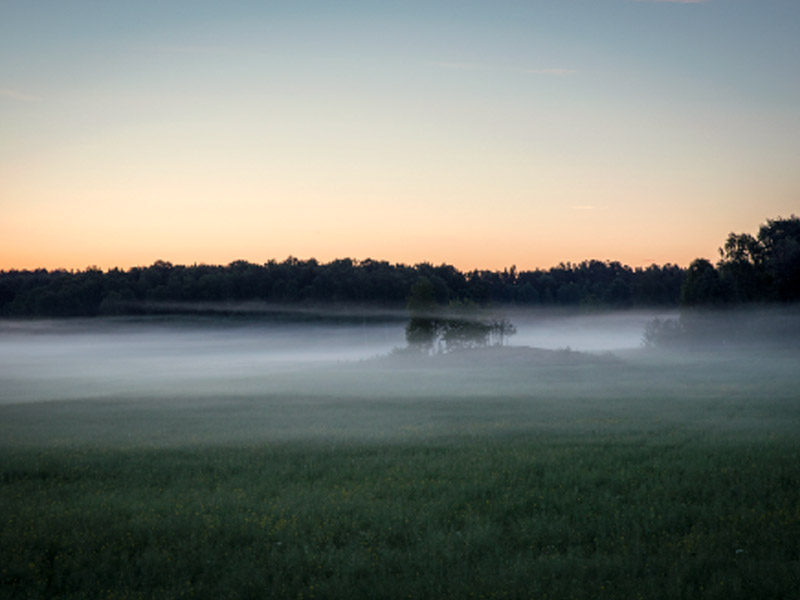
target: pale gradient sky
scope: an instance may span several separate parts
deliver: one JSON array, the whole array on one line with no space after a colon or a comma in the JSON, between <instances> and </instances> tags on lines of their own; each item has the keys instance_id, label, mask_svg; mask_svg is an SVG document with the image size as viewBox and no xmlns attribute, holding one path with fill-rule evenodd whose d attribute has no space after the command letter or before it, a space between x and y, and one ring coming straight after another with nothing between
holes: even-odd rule
<instances>
[{"instance_id":1,"label":"pale gradient sky","mask_svg":"<svg viewBox=\"0 0 800 600\"><path fill-rule=\"evenodd\" d=\"M0 269L147 265L158 259L184 264L314 257L323 262L343 257L454 264L458 268L549 267L562 261L615 260L634 266L714 259L728 232L754 231L765 219L800 213L800 3L796 0L545 0L474 2L124 2L0 0Z\"/></svg>"}]
</instances>

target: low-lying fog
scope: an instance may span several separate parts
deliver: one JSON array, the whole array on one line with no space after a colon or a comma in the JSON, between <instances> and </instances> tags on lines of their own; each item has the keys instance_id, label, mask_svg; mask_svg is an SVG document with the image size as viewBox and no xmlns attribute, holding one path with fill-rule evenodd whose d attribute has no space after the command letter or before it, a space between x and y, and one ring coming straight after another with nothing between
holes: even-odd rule
<instances>
[{"instance_id":1,"label":"low-lying fog","mask_svg":"<svg viewBox=\"0 0 800 600\"><path fill-rule=\"evenodd\" d=\"M394 349L406 347L404 320L292 323L254 319L230 320L179 317L172 319L91 319L0 322L0 404L119 395L134 396L141 393L200 391L215 389L221 384L228 394L240 391L239 383L246 383L245 391L252 392L252 378L267 377L265 390L269 387L268 376L278 373L362 361L390 354ZM647 313L615 313L591 316L562 314L517 315L513 320L518 332L507 342L512 346L528 346L545 349L602 352L640 348L644 327L654 315Z\"/></svg>"},{"instance_id":2,"label":"low-lying fog","mask_svg":"<svg viewBox=\"0 0 800 600\"><path fill-rule=\"evenodd\" d=\"M175 318L167 320L141 319L116 319L0 322L0 403L86 397L97 395L175 392L185 385L192 390L223 382L228 391L235 393L238 379L335 362L353 361L387 353L394 347L404 344L404 331L401 323L367 324L289 324L254 320L229 322L210 319Z\"/></svg>"},{"instance_id":3,"label":"low-lying fog","mask_svg":"<svg viewBox=\"0 0 800 600\"><path fill-rule=\"evenodd\" d=\"M653 318L676 318L677 314L622 312L596 315L540 312L511 315L518 332L505 348L424 358L395 351L405 346L403 319L322 320L291 323L257 318L164 318L37 321L0 321L0 444L97 442L164 443L248 441L350 436L376 438L499 431L641 429L687 425L744 430L751 426L772 427L777 432L795 429L800 421L799 342L776 352L668 352L642 348L645 328Z\"/></svg>"},{"instance_id":4,"label":"low-lying fog","mask_svg":"<svg viewBox=\"0 0 800 600\"><path fill-rule=\"evenodd\" d=\"M645 328L648 322L656 318L663 319L677 318L677 311L665 312L626 311L597 314L578 314L566 312L526 312L519 313L511 319L517 329L517 334L510 339L511 344L554 350L569 349L582 352L609 352L635 349L641 347Z\"/></svg>"}]
</instances>

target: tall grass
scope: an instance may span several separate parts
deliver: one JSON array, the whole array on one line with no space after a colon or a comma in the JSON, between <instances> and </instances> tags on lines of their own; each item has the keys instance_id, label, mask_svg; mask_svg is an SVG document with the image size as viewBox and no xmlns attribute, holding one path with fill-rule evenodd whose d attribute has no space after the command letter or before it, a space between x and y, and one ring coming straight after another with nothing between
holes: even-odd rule
<instances>
[{"instance_id":1,"label":"tall grass","mask_svg":"<svg viewBox=\"0 0 800 600\"><path fill-rule=\"evenodd\" d=\"M686 434L665 432L653 440L636 435L581 436L555 435L457 438L404 443L273 443L148 449L71 446L56 448L6 447L0 459L0 591L7 598L721 598L800 598L800 444L789 441L706 441Z\"/></svg>"}]
</instances>

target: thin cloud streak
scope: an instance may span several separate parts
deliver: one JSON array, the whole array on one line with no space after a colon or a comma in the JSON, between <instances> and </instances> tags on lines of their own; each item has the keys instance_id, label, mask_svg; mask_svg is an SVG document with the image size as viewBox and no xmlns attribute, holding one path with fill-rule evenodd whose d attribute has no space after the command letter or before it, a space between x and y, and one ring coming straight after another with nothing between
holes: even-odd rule
<instances>
[{"instance_id":1,"label":"thin cloud streak","mask_svg":"<svg viewBox=\"0 0 800 600\"><path fill-rule=\"evenodd\" d=\"M537 75L541 75L560 76L576 74L577 70L565 68L522 68L485 66L478 63L466 63L442 61L431 63L437 67L446 69L468 71L499 71Z\"/></svg>"},{"instance_id":2,"label":"thin cloud streak","mask_svg":"<svg viewBox=\"0 0 800 600\"><path fill-rule=\"evenodd\" d=\"M21 92L17 90L11 89L0 89L0 98L6 98L19 101L26 102L36 102L42 99L39 97Z\"/></svg>"},{"instance_id":3,"label":"thin cloud streak","mask_svg":"<svg viewBox=\"0 0 800 600\"><path fill-rule=\"evenodd\" d=\"M529 69L524 71L529 74L540 75L549 75L558 76L569 75L577 73L578 71L572 69L558 68L550 68L546 69Z\"/></svg>"},{"instance_id":4,"label":"thin cloud streak","mask_svg":"<svg viewBox=\"0 0 800 600\"><path fill-rule=\"evenodd\" d=\"M462 63L454 62L441 61L432 63L435 66L440 68L456 70L464 70L469 71L482 70L485 68L481 65L476 63Z\"/></svg>"},{"instance_id":5,"label":"thin cloud streak","mask_svg":"<svg viewBox=\"0 0 800 600\"><path fill-rule=\"evenodd\" d=\"M159 53L174 54L227 54L232 53L230 49L224 47L212 46L157 46L149 48L151 51Z\"/></svg>"}]
</instances>

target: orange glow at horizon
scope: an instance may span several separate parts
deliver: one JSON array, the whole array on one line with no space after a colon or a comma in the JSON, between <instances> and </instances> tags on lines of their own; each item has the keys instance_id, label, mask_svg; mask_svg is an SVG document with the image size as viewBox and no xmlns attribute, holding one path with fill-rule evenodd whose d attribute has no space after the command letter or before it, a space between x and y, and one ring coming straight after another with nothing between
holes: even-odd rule
<instances>
[{"instance_id":1,"label":"orange glow at horizon","mask_svg":"<svg viewBox=\"0 0 800 600\"><path fill-rule=\"evenodd\" d=\"M238 259L260 264L273 260L280 262L291 256L302 260L315 259L322 264L347 257L356 261L369 259L412 265L420 263L449 264L464 272L476 269L499 271L514 265L520 270L548 269L563 262L577 264L584 260L617 261L633 268L671 263L686 267L694 258L701 256L716 260L716 250L723 240L708 245L704 254L691 245L685 245L679 255L674 243L664 243L659 247L651 244L649 255L643 257L636 247L633 251L609 240L588 239L584 245L558 243L548 244L547 240L526 243L524 252L516 252L514 241L488 233L473 243L465 244L451 236L415 235L393 239L380 239L380 234L354 240L318 233L309 240L292 240L286 237L257 242L224 238L210 239L200 246L187 244L185 239L179 238L149 244L146 250L110 236L105 238L64 238L53 232L39 232L51 242L32 249L20 250L21 244L14 248L14 239L6 237L12 249L3 248L0 258L0 270L31 270L36 268L78 270L96 266L104 270L148 266L157 260L164 260L176 265L226 265Z\"/></svg>"},{"instance_id":2,"label":"orange glow at horizon","mask_svg":"<svg viewBox=\"0 0 800 600\"><path fill-rule=\"evenodd\" d=\"M460 270L546 269L563 262L614 261L633 267L670 263L685 266L699 256L714 261L729 232L755 232L764 220L797 213L800 194L800 86L785 74L796 72L800 36L785 24L798 22L800 8L788 2L768 13L745 3L621 2L611 13L599 3L582 3L579 17L559 3L545 9L536 3L491 3L460 7L458 17L438 5L357 3L320 15L278 3L211 5L195 11L146 0L133 6L117 3L97 12L90 3L68 2L39 7L20 2L0 22L0 99L0 270L146 266L159 259L178 264L281 261L290 256L324 262L344 258L453 265Z\"/></svg>"}]
</instances>

